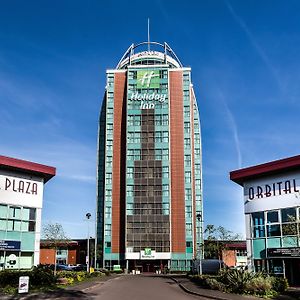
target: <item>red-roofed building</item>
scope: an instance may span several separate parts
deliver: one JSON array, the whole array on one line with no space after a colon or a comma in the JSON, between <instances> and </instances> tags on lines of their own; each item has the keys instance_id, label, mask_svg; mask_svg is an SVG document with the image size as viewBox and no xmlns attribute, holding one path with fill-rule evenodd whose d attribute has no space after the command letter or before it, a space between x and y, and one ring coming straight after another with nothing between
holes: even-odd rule
<instances>
[{"instance_id":1,"label":"red-roofed building","mask_svg":"<svg viewBox=\"0 0 300 300\"><path fill-rule=\"evenodd\" d=\"M25 269L39 264L41 227L41 216L43 200L44 184L56 175L56 168L32 162L4 156L0 156L0 269Z\"/></svg>"},{"instance_id":2,"label":"red-roofed building","mask_svg":"<svg viewBox=\"0 0 300 300\"><path fill-rule=\"evenodd\" d=\"M244 188L244 209L246 221L246 236L248 257L249 259L248 263L256 271L264 271L279 276L283 276L288 279L290 284L296 285L300 285L300 228L299 224L300 220L300 155L278 160L230 172L230 179L240 185Z\"/></svg>"},{"instance_id":3,"label":"red-roofed building","mask_svg":"<svg viewBox=\"0 0 300 300\"><path fill-rule=\"evenodd\" d=\"M45 240L41 240L40 247L40 264L49 264L51 265L55 263L55 259L57 264L73 265L80 264L86 264L87 250L87 239L77 239L75 240L63 241L57 245L57 250L54 249L50 241ZM89 256L93 266L95 239L91 238L90 237L89 242L90 251ZM56 250L56 255L54 254Z\"/></svg>"},{"instance_id":4,"label":"red-roofed building","mask_svg":"<svg viewBox=\"0 0 300 300\"><path fill-rule=\"evenodd\" d=\"M238 241L236 242L228 243L224 244L224 247L222 251L222 259L226 266L231 267L246 267L247 265L247 257L246 242L244 241Z\"/></svg>"}]
</instances>

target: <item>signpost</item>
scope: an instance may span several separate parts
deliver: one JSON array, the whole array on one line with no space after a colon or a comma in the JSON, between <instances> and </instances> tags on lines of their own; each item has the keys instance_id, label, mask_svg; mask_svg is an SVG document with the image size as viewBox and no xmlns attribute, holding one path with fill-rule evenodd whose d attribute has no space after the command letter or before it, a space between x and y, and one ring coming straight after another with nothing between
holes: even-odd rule
<instances>
[{"instance_id":1,"label":"signpost","mask_svg":"<svg viewBox=\"0 0 300 300\"><path fill-rule=\"evenodd\" d=\"M28 293L29 289L29 276L22 276L20 277L19 278L19 283L18 292L19 294L24 293Z\"/></svg>"}]
</instances>

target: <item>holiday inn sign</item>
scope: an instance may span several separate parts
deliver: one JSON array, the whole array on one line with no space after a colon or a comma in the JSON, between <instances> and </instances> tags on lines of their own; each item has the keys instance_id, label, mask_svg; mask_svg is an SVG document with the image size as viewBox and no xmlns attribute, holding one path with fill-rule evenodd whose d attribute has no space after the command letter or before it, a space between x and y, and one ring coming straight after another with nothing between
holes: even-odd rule
<instances>
[{"instance_id":1,"label":"holiday inn sign","mask_svg":"<svg viewBox=\"0 0 300 300\"><path fill-rule=\"evenodd\" d=\"M144 90L146 91L141 93L139 92L132 92L129 99L132 100L141 102L140 107L142 109L153 109L155 106L155 102L157 101L163 104L167 98L167 94L159 93L157 91L160 87L160 74L159 70L151 70L137 70L137 81L136 86L137 90Z\"/></svg>"}]
</instances>

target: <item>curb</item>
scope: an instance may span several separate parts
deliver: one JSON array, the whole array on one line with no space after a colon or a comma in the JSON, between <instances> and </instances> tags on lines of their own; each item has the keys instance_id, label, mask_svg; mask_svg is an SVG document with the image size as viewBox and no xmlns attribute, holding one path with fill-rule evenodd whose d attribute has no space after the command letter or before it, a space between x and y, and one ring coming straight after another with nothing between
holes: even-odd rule
<instances>
[{"instance_id":1,"label":"curb","mask_svg":"<svg viewBox=\"0 0 300 300\"><path fill-rule=\"evenodd\" d=\"M170 276L168 277L171 279L179 285L179 287L187 293L198 296L205 297L210 299L223 300L228 300L228 298L226 298L215 296L207 295L199 293L192 291L187 288L176 279L174 277Z\"/></svg>"}]
</instances>

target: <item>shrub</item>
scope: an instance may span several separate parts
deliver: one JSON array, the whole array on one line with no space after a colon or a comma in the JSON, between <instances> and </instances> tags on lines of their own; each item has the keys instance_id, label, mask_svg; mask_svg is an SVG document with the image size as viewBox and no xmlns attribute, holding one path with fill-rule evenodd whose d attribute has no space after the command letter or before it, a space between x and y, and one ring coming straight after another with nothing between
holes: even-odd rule
<instances>
[{"instance_id":1,"label":"shrub","mask_svg":"<svg viewBox=\"0 0 300 300\"><path fill-rule=\"evenodd\" d=\"M92 273L90 273L91 278L92 277L97 277L106 276L106 274L102 272L96 271Z\"/></svg>"},{"instance_id":2,"label":"shrub","mask_svg":"<svg viewBox=\"0 0 300 300\"><path fill-rule=\"evenodd\" d=\"M4 270L0 272L0 286L3 290L3 288L9 289L9 287L13 288L17 288L19 283L19 276L29 276L29 280L30 288L51 287L55 285L57 278L53 274L51 269L43 267L39 265L35 267L31 270L22 271L14 270Z\"/></svg>"},{"instance_id":3,"label":"shrub","mask_svg":"<svg viewBox=\"0 0 300 300\"><path fill-rule=\"evenodd\" d=\"M30 274L28 274L30 278L30 286L38 287L45 286L51 286L55 285L56 281L57 281L57 277L53 275L53 272L49 267L41 265L37 265L39 266L33 267L32 271L28 272Z\"/></svg>"},{"instance_id":4,"label":"shrub","mask_svg":"<svg viewBox=\"0 0 300 300\"><path fill-rule=\"evenodd\" d=\"M74 282L75 281L81 281L85 278L89 276L89 274L87 272L83 271L58 271L57 273L58 277L63 278L68 278L66 279L72 278Z\"/></svg>"},{"instance_id":5,"label":"shrub","mask_svg":"<svg viewBox=\"0 0 300 300\"><path fill-rule=\"evenodd\" d=\"M289 286L287 279L282 277L271 277L272 285L272 289L277 292L281 293L287 290Z\"/></svg>"},{"instance_id":6,"label":"shrub","mask_svg":"<svg viewBox=\"0 0 300 300\"><path fill-rule=\"evenodd\" d=\"M10 286L7 286L1 289L1 291L5 294L17 294L18 292L18 288Z\"/></svg>"},{"instance_id":7,"label":"shrub","mask_svg":"<svg viewBox=\"0 0 300 300\"><path fill-rule=\"evenodd\" d=\"M21 276L27 276L28 274L25 270L24 272L9 270L4 270L0 272L0 287L3 288L10 285L11 286L18 286L19 278Z\"/></svg>"},{"instance_id":8,"label":"shrub","mask_svg":"<svg viewBox=\"0 0 300 300\"><path fill-rule=\"evenodd\" d=\"M269 297L275 296L279 293L286 291L288 287L288 283L287 279L279 277L272 277L267 274L262 272L256 273L247 270L237 269L231 269L227 268L221 270L217 276L205 275L200 275L188 276L191 280L202 287L207 288L218 290L225 292L241 293L253 294L258 296Z\"/></svg>"},{"instance_id":9,"label":"shrub","mask_svg":"<svg viewBox=\"0 0 300 300\"><path fill-rule=\"evenodd\" d=\"M250 281L257 276L254 272L250 272L246 270L240 269L231 269L227 268L222 270L219 273L219 281L226 285L227 289L231 292L236 293L243 293Z\"/></svg>"},{"instance_id":10,"label":"shrub","mask_svg":"<svg viewBox=\"0 0 300 300\"><path fill-rule=\"evenodd\" d=\"M227 290L226 285L219 281L215 278L206 278L206 283L210 288L214 290L218 290L224 292L228 291Z\"/></svg>"},{"instance_id":11,"label":"shrub","mask_svg":"<svg viewBox=\"0 0 300 300\"><path fill-rule=\"evenodd\" d=\"M270 294L270 293L272 289L272 278L268 276L267 277L263 276L258 276L253 278L247 283L245 288L245 292L247 292L251 294L261 295L261 296Z\"/></svg>"},{"instance_id":12,"label":"shrub","mask_svg":"<svg viewBox=\"0 0 300 300\"><path fill-rule=\"evenodd\" d=\"M212 276L204 275L192 275L194 276L190 277L192 281L196 283L198 285L205 288L210 287L210 286L207 281L208 278L213 278Z\"/></svg>"},{"instance_id":13,"label":"shrub","mask_svg":"<svg viewBox=\"0 0 300 300\"><path fill-rule=\"evenodd\" d=\"M102 268L98 270L102 273L103 273L107 276L111 275L110 274L110 271L104 268Z\"/></svg>"},{"instance_id":14,"label":"shrub","mask_svg":"<svg viewBox=\"0 0 300 300\"><path fill-rule=\"evenodd\" d=\"M111 270L110 273L115 274L119 274L123 273L123 270Z\"/></svg>"}]
</instances>

